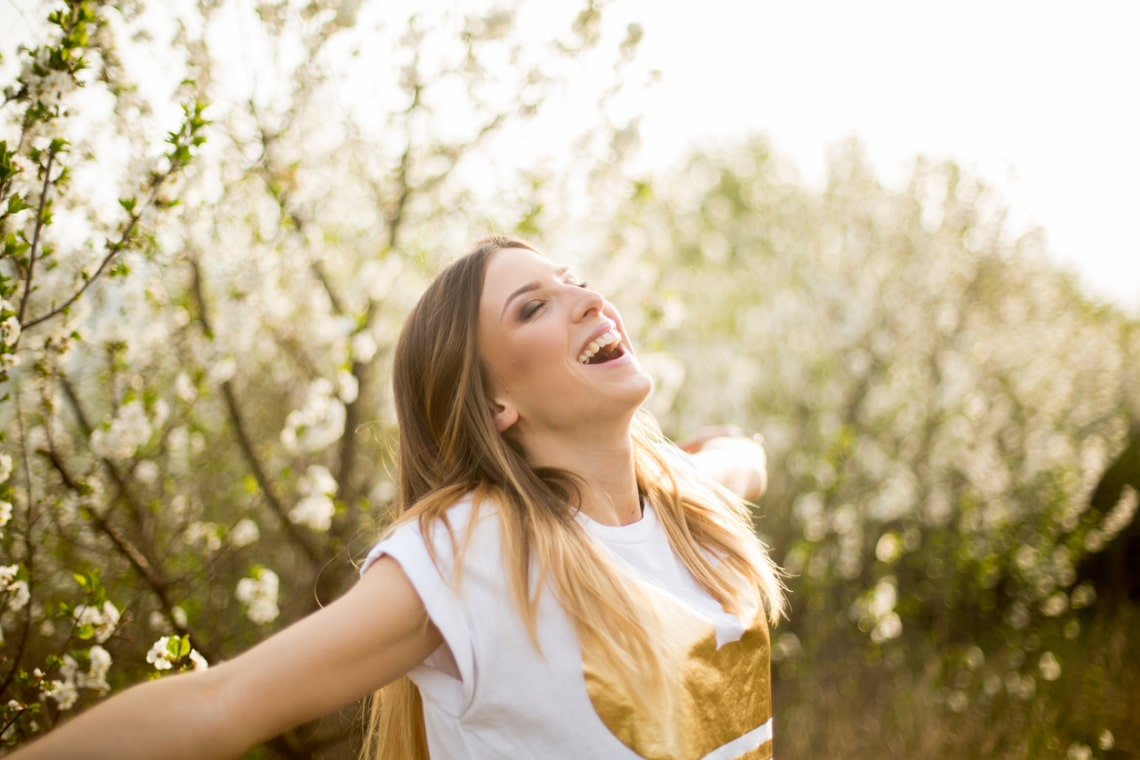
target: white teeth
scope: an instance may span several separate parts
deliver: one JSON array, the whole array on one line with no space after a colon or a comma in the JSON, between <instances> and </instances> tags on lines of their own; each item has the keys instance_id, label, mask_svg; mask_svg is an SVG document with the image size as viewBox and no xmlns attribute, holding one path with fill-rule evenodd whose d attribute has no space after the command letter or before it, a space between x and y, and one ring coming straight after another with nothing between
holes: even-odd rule
<instances>
[{"instance_id":1,"label":"white teeth","mask_svg":"<svg viewBox=\"0 0 1140 760\"><path fill-rule=\"evenodd\" d=\"M587 364L590 360L602 348L620 342L620 337L616 330L610 330L592 341L582 352L578 357L578 363Z\"/></svg>"}]
</instances>

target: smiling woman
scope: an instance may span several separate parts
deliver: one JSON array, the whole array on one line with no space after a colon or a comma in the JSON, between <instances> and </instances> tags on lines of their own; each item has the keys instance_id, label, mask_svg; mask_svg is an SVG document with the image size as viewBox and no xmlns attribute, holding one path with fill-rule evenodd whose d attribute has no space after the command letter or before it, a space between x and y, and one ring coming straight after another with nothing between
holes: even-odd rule
<instances>
[{"instance_id":1,"label":"smiling woman","mask_svg":"<svg viewBox=\"0 0 1140 760\"><path fill-rule=\"evenodd\" d=\"M492 236L443 271L412 310L396 348L394 385L400 429L398 517L364 562L360 583L338 601L226 664L130 689L54 732L16 757L230 757L282 730L378 690L365 755L386 758L768 758L772 748L768 623L778 619L783 602L776 570L754 535L744 501L702 472L695 459L664 439L640 408L651 388L613 304L520 240ZM763 470L763 451L751 442L753 453L715 471Z\"/></svg>"},{"instance_id":2,"label":"smiling woman","mask_svg":"<svg viewBox=\"0 0 1140 760\"><path fill-rule=\"evenodd\" d=\"M508 247L497 251L487 262L478 322L478 338L487 389L495 412L495 428L518 446L532 466L550 464L575 472L583 471L577 457L594 454L611 437L598 426L627 433L614 439L627 448L630 419L652 389L652 381L641 368L629 344L617 309L569 272L526 248ZM636 507L636 489L630 487L620 494L627 498L627 514L641 513ZM622 350L599 353L604 345L620 344Z\"/></svg>"}]
</instances>

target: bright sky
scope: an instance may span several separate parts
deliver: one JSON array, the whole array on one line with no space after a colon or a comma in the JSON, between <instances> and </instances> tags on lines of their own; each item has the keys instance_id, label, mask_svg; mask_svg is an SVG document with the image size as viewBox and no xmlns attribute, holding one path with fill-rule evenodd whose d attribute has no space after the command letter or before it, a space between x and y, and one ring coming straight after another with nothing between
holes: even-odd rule
<instances>
[{"instance_id":1,"label":"bright sky","mask_svg":"<svg viewBox=\"0 0 1140 760\"><path fill-rule=\"evenodd\" d=\"M657 0L619 0L606 11L619 28L634 19L646 28L639 61L663 71L663 80L643 101L643 161L665 166L688 146L756 131L767 132L776 151L792 162L809 182L821 179L827 147L853 134L860 137L883 180L897 185L918 153L933 159L953 158L1000 190L1011 206L1018 229L1038 224L1045 230L1049 249L1063 265L1076 269L1091 291L1140 313L1140 43L1140 4L1133 0L1098 0L1080 4L1050 0L859 0L702 0L698 3ZM32 0L0 0L0 45L8 49L26 22ZM550 0L525 0L530 13Z\"/></svg>"},{"instance_id":2,"label":"bright sky","mask_svg":"<svg viewBox=\"0 0 1140 760\"><path fill-rule=\"evenodd\" d=\"M702 0L698 3L623 0L620 14L644 24L643 60L663 70L663 82L647 104L643 135L649 156L670 157L690 142L760 130L770 135L775 150L796 164L805 180L821 179L827 147L852 134L859 135L884 180L897 184L916 155L954 159L997 188L1011 205L1018 226L1041 225L1049 248L1064 265L1077 269L1091 290L1140 314L1140 6L1135 0L1100 0L1081 4L1036 0L957 0L937 3L908 0Z\"/></svg>"}]
</instances>

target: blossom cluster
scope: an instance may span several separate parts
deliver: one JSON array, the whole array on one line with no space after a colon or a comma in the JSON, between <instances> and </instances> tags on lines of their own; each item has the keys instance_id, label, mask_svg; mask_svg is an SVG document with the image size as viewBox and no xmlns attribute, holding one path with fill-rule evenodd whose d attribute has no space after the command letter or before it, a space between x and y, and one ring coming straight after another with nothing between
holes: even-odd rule
<instances>
[{"instance_id":1,"label":"blossom cluster","mask_svg":"<svg viewBox=\"0 0 1140 760\"><path fill-rule=\"evenodd\" d=\"M156 641L146 655L146 661L159 671L173 670L176 666L184 669L199 670L208 670L208 662L197 650L190 647L188 637L168 636L163 636Z\"/></svg>"},{"instance_id":2,"label":"blossom cluster","mask_svg":"<svg viewBox=\"0 0 1140 760\"><path fill-rule=\"evenodd\" d=\"M343 436L346 416L345 403L339 396L333 383L325 378L318 378L310 385L303 405L289 413L280 437L282 443L289 452L311 452L323 450ZM341 392L355 394L355 387L342 383Z\"/></svg>"},{"instance_id":3,"label":"blossom cluster","mask_svg":"<svg viewBox=\"0 0 1140 760\"><path fill-rule=\"evenodd\" d=\"M104 694L111 689L106 677L112 662L111 654L104 648L98 644L91 647L86 654L88 668L83 671L75 658L69 654L63 655L59 670L60 678L51 680L41 694L43 698L54 700L60 710L70 710L79 699L79 688L88 689L100 694Z\"/></svg>"},{"instance_id":4,"label":"blossom cluster","mask_svg":"<svg viewBox=\"0 0 1140 760\"><path fill-rule=\"evenodd\" d=\"M152 434L155 426L160 426L165 419L168 412L167 406L162 402L156 404L153 424L142 401L135 399L124 404L105 427L98 428L92 432L90 443L93 452L102 457L114 460L121 460L133 456L140 446L147 442Z\"/></svg>"},{"instance_id":5,"label":"blossom cluster","mask_svg":"<svg viewBox=\"0 0 1140 760\"><path fill-rule=\"evenodd\" d=\"M260 531L256 522L248 518L243 518L236 523L230 530L230 541L233 547L239 548L253 544L260 539Z\"/></svg>"},{"instance_id":6,"label":"blossom cluster","mask_svg":"<svg viewBox=\"0 0 1140 760\"><path fill-rule=\"evenodd\" d=\"M89 627L95 640L100 643L106 642L115 631L119 623L121 613L111 601L105 601L100 607L89 605L78 605L73 612L73 616L76 623L81 629Z\"/></svg>"},{"instance_id":7,"label":"blossom cluster","mask_svg":"<svg viewBox=\"0 0 1140 760\"><path fill-rule=\"evenodd\" d=\"M24 608L28 603L30 599L29 587L27 581L19 577L21 570L20 566L14 564L6 566L0 566L0 596L8 610L18 611Z\"/></svg>"},{"instance_id":8,"label":"blossom cluster","mask_svg":"<svg viewBox=\"0 0 1140 760\"><path fill-rule=\"evenodd\" d=\"M237 598L245 607L248 618L254 623L267 624L278 618L280 612L277 604L279 581L278 575L268 568L258 567L252 571L250 576L239 580L235 594Z\"/></svg>"},{"instance_id":9,"label":"blossom cluster","mask_svg":"<svg viewBox=\"0 0 1140 760\"><path fill-rule=\"evenodd\" d=\"M312 464L307 470L305 475L299 480L299 487L302 497L290 511L288 516L292 522L306 526L315 531L324 532L329 530L335 510L334 498L337 492L338 484L326 467Z\"/></svg>"},{"instance_id":10,"label":"blossom cluster","mask_svg":"<svg viewBox=\"0 0 1140 760\"><path fill-rule=\"evenodd\" d=\"M20 339L22 327L14 307L7 299L0 298L0 353L7 353L14 349Z\"/></svg>"},{"instance_id":11,"label":"blossom cluster","mask_svg":"<svg viewBox=\"0 0 1140 760\"><path fill-rule=\"evenodd\" d=\"M5 528L11 520L13 511L13 506L11 502L4 498L0 497L0 538L4 536L3 528ZM0 452L0 486L2 486L8 481L12 474L13 462L11 456L6 453ZM4 490L0 490L0 494L4 494Z\"/></svg>"}]
</instances>

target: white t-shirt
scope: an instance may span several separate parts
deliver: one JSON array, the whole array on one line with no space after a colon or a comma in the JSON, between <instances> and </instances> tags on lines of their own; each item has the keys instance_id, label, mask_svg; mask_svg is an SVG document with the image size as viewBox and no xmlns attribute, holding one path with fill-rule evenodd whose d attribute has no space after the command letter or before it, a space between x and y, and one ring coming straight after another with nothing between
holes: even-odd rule
<instances>
[{"instance_id":1,"label":"white t-shirt","mask_svg":"<svg viewBox=\"0 0 1140 760\"><path fill-rule=\"evenodd\" d=\"M762 613L748 615L748 628L699 587L673 551L652 507L646 504L641 521L622 527L607 526L579 517L590 534L611 551L632 582L644 582L662 625L654 638L667 637L668 670L675 679L671 715L638 715L634 703L606 675L597 658L582 650L572 624L548 589L540 597L537 619L539 650L533 645L521 616L512 601L494 506L485 503L476 513L477 522L463 556L461 581L455 585L451 540L442 524L430 531L439 565L432 561L417 523L404 524L372 549L361 572L383 554L397 559L447 643L408 674L422 694L429 749L433 759L533 758L714 760L771 758L770 652L768 630ZM447 511L457 540L462 540L474 508L468 497Z\"/></svg>"}]
</instances>

